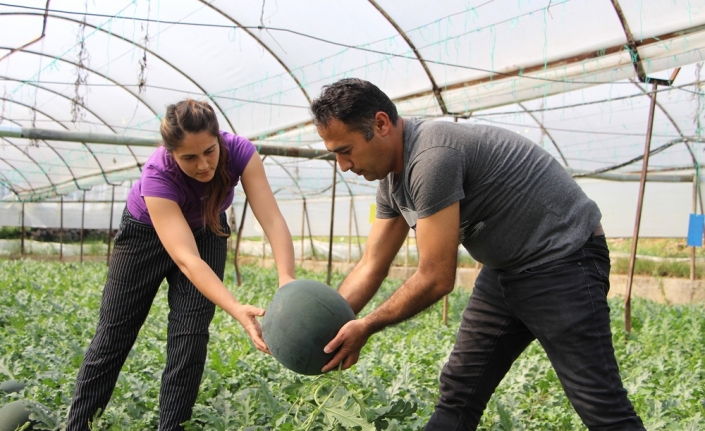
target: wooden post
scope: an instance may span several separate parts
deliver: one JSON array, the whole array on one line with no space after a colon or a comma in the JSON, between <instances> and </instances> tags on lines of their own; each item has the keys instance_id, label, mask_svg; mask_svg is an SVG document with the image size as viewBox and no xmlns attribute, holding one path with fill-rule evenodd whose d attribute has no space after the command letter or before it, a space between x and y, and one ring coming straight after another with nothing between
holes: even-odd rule
<instances>
[{"instance_id":1,"label":"wooden post","mask_svg":"<svg viewBox=\"0 0 705 431\"><path fill-rule=\"evenodd\" d=\"M312 250L312 256L315 261L317 259L317 255L315 249L311 227L310 223L310 219L308 215L306 201L304 201L304 210L306 221L308 228L310 242Z\"/></svg>"},{"instance_id":2,"label":"wooden post","mask_svg":"<svg viewBox=\"0 0 705 431\"><path fill-rule=\"evenodd\" d=\"M690 255L691 259L690 272L690 280L693 281L695 280L695 270L696 250L695 246L691 246ZM692 209L692 213L696 214L697 208L697 175L693 175L693 192Z\"/></svg>"},{"instance_id":3,"label":"wooden post","mask_svg":"<svg viewBox=\"0 0 705 431\"><path fill-rule=\"evenodd\" d=\"M81 264L83 262L84 248L84 231L85 209L85 202L86 192L84 189L83 193L82 202L82 215L81 219L80 238L80 260Z\"/></svg>"},{"instance_id":4,"label":"wooden post","mask_svg":"<svg viewBox=\"0 0 705 431\"><path fill-rule=\"evenodd\" d=\"M350 200L349 213L348 234L348 246L347 263L350 263L351 259L352 237L352 219L353 209L352 202L353 198L351 195Z\"/></svg>"},{"instance_id":5,"label":"wooden post","mask_svg":"<svg viewBox=\"0 0 705 431\"><path fill-rule=\"evenodd\" d=\"M449 302L448 295L445 295L443 299L443 310L442 323L447 326Z\"/></svg>"},{"instance_id":6,"label":"wooden post","mask_svg":"<svg viewBox=\"0 0 705 431\"><path fill-rule=\"evenodd\" d=\"M305 235L305 230L306 208L306 199L307 198L303 197L302 208L302 212L301 235L301 246L300 265L303 265L304 260L305 256L305 241L304 243Z\"/></svg>"},{"instance_id":7,"label":"wooden post","mask_svg":"<svg viewBox=\"0 0 705 431\"><path fill-rule=\"evenodd\" d=\"M329 248L328 263L327 280L326 284L330 285L332 270L333 239L334 229L334 222L336 191L337 168L337 164L335 161L333 164L333 174L332 195L331 212L331 216L329 236Z\"/></svg>"},{"instance_id":8,"label":"wooden post","mask_svg":"<svg viewBox=\"0 0 705 431\"><path fill-rule=\"evenodd\" d=\"M358 222L354 208L353 207L353 212L352 212L354 219L356 234L356 240L357 242L359 255L362 256L362 248L360 240L359 227ZM351 200L351 205L353 205L355 200Z\"/></svg>"},{"instance_id":9,"label":"wooden post","mask_svg":"<svg viewBox=\"0 0 705 431\"><path fill-rule=\"evenodd\" d=\"M109 225L107 243L107 258L106 263L109 264L111 252L112 238L113 216L114 205L115 195L115 185L112 185L112 189L111 202L110 210Z\"/></svg>"},{"instance_id":10,"label":"wooden post","mask_svg":"<svg viewBox=\"0 0 705 431\"><path fill-rule=\"evenodd\" d=\"M627 285L625 296L625 331L631 333L631 293L636 256L643 203L647 173L651 140L653 128L654 116L656 102L658 82L654 81L652 85L651 102L650 106L646 140L643 157L639 192L636 215L633 234Z\"/></svg>"},{"instance_id":11,"label":"wooden post","mask_svg":"<svg viewBox=\"0 0 705 431\"><path fill-rule=\"evenodd\" d=\"M246 197L245 199L240 224L238 231L235 248L234 255L234 264L236 273L236 277L238 286L242 285L242 280L240 271L238 263L239 249L241 241L243 229L245 224L245 217L248 205L248 201Z\"/></svg>"},{"instance_id":12,"label":"wooden post","mask_svg":"<svg viewBox=\"0 0 705 431\"><path fill-rule=\"evenodd\" d=\"M63 234L64 230L63 219L64 207L64 203L63 194L60 199L60 253L60 261L63 261Z\"/></svg>"},{"instance_id":13,"label":"wooden post","mask_svg":"<svg viewBox=\"0 0 705 431\"><path fill-rule=\"evenodd\" d=\"M233 243L232 239L235 231L236 231L236 227L234 211L234 207L231 205L229 208L229 222L231 234L232 235L228 236L227 243L227 248L228 252L233 249Z\"/></svg>"},{"instance_id":14,"label":"wooden post","mask_svg":"<svg viewBox=\"0 0 705 431\"><path fill-rule=\"evenodd\" d=\"M21 209L21 246L20 255L24 257L25 251L25 202L23 199Z\"/></svg>"},{"instance_id":15,"label":"wooden post","mask_svg":"<svg viewBox=\"0 0 705 431\"><path fill-rule=\"evenodd\" d=\"M404 262L405 268L405 273L406 275L409 265L409 250L410 234L411 230L410 228L408 233L407 231L407 234L405 242L405 258Z\"/></svg>"}]
</instances>

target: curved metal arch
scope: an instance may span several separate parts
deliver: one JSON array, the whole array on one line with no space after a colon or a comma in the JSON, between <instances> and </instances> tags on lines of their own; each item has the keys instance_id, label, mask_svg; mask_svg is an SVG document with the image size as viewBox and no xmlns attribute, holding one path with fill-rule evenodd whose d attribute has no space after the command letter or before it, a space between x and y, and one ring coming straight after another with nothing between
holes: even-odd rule
<instances>
[{"instance_id":1,"label":"curved metal arch","mask_svg":"<svg viewBox=\"0 0 705 431\"><path fill-rule=\"evenodd\" d=\"M24 151L19 147L11 141L5 138L1 139L6 142L10 145L15 148L21 153L23 154L35 164L41 171L46 177L54 191L58 194L55 183L54 183L49 175L40 163L32 157L29 153Z\"/></svg>"},{"instance_id":2,"label":"curved metal arch","mask_svg":"<svg viewBox=\"0 0 705 431\"><path fill-rule=\"evenodd\" d=\"M3 76L2 79L4 80L18 82L24 84L33 86L37 88L48 92L65 99L74 102L71 98L57 91L39 85L35 82L30 81L26 81L14 78ZM86 104L76 103L99 120L104 125L110 129L113 133L117 133L115 129L94 112L89 108L84 105Z\"/></svg>"},{"instance_id":3,"label":"curved metal arch","mask_svg":"<svg viewBox=\"0 0 705 431\"><path fill-rule=\"evenodd\" d=\"M0 57L0 62L17 52L21 52L25 48L41 40L45 37L46 33L47 19L48 18L49 4L50 0L47 0L43 15L43 19L42 30L40 36L34 39L29 42L18 48L13 49L4 56Z\"/></svg>"},{"instance_id":4,"label":"curved metal arch","mask_svg":"<svg viewBox=\"0 0 705 431\"><path fill-rule=\"evenodd\" d=\"M305 194L298 182L285 166L284 166L278 161L273 157L270 157L269 160L273 161L278 166L289 176L296 186L296 187L299 191L300 195L305 198ZM263 157L267 157L266 155Z\"/></svg>"},{"instance_id":5,"label":"curved metal arch","mask_svg":"<svg viewBox=\"0 0 705 431\"><path fill-rule=\"evenodd\" d=\"M223 116L225 120L234 132L236 130L223 110L204 88L188 75L168 61L150 49L136 41L130 39L121 35L117 35L102 28L82 21L59 15L48 14L50 18L61 19L90 27L96 30L104 33L111 37L114 37L127 42L147 52L157 58L180 74L202 91L204 95L210 99ZM37 13L19 12L11 12L9 13L0 13L0 16L5 15L24 15L34 16L38 15ZM121 86L124 90L129 91L123 86Z\"/></svg>"},{"instance_id":6,"label":"curved metal arch","mask_svg":"<svg viewBox=\"0 0 705 431\"><path fill-rule=\"evenodd\" d=\"M683 139L684 139L684 143L690 154L693 161L694 166L697 166L698 162L694 152L690 144L686 139L686 137L680 128L675 121L659 101L656 99L655 104L671 123L674 128ZM645 90L635 82L632 80L635 86L641 91L643 95L648 95L649 92Z\"/></svg>"},{"instance_id":7,"label":"curved metal arch","mask_svg":"<svg viewBox=\"0 0 705 431\"><path fill-rule=\"evenodd\" d=\"M290 68L284 63L282 59L278 56L265 44L248 29L244 26L243 26L235 19L221 10L217 8L210 3L204 0L198 0L207 7L215 11L233 23L256 41L276 60L294 81L302 92L309 105L311 105L312 101L310 97L299 80L292 72Z\"/></svg>"},{"instance_id":8,"label":"curved metal arch","mask_svg":"<svg viewBox=\"0 0 705 431\"><path fill-rule=\"evenodd\" d=\"M42 142L56 154L64 164L68 170L77 189L79 190L83 190L78 183L76 176L70 166L63 157L53 146L49 145L46 141L42 139ZM8 121L20 127L23 127L21 123L10 119L4 118Z\"/></svg>"},{"instance_id":9,"label":"curved metal arch","mask_svg":"<svg viewBox=\"0 0 705 431\"><path fill-rule=\"evenodd\" d=\"M158 114L154 109L140 97L129 90L124 86L108 76L88 67L80 66L84 69L114 84L133 96L158 118ZM51 56L51 55L39 52L27 50L23 50L22 53L36 55L51 58L56 61L61 61L79 67L77 63L63 58ZM82 143L91 154L102 171L104 170L102 166L93 152L85 143ZM112 184L103 171L103 175L106 183L112 185ZM50 118L60 124L66 129L68 130L68 128L58 121L47 115ZM141 166L133 152L133 158L134 156L141 171ZM11 49L11 48L0 46L0 49ZM24 84L29 83L29 81L20 81ZM34 107L28 106L29 108L34 109ZM18 103L15 100L11 102Z\"/></svg>"},{"instance_id":10,"label":"curved metal arch","mask_svg":"<svg viewBox=\"0 0 705 431\"><path fill-rule=\"evenodd\" d=\"M65 126L59 121L40 110L35 107L10 99L4 98L0 98L2 100L21 105L34 110L51 119L59 124L67 130L69 128ZM100 162L97 157L93 151L85 142L80 142L92 156L103 174L104 179L107 184L113 185L108 179L102 166Z\"/></svg>"},{"instance_id":11,"label":"curved metal arch","mask_svg":"<svg viewBox=\"0 0 705 431\"><path fill-rule=\"evenodd\" d=\"M556 142L548 131L544 126L540 120L533 115L533 113L528 110L521 102L516 103L521 107L524 112L530 116L538 125L543 133L547 136L554 146L559 154L566 168L570 166L567 160Z\"/></svg>"},{"instance_id":12,"label":"curved metal arch","mask_svg":"<svg viewBox=\"0 0 705 431\"><path fill-rule=\"evenodd\" d=\"M611 0L615 12L624 32L627 41L626 45L632 54L632 62L636 73L640 81L644 82L646 75L638 51L638 44L634 38L622 9L617 0Z\"/></svg>"},{"instance_id":13,"label":"curved metal arch","mask_svg":"<svg viewBox=\"0 0 705 431\"><path fill-rule=\"evenodd\" d=\"M58 96L74 102L71 98L61 93L47 88L39 85L37 83L29 81L23 81L15 78L5 77L1 77L5 80L19 82L30 85ZM96 118L114 133L118 134L117 131L109 124L93 111L82 103L76 103ZM137 157L134 153L130 146L126 146L128 150L135 160L138 165L139 161Z\"/></svg>"},{"instance_id":14,"label":"curved metal arch","mask_svg":"<svg viewBox=\"0 0 705 431\"><path fill-rule=\"evenodd\" d=\"M406 33L382 7L374 0L368 0L377 10L394 28L409 46L418 60L426 74L432 86L432 90L435 97L444 116L449 114L448 110L442 97L441 90L438 86L426 62L422 57L416 46L407 35Z\"/></svg>"},{"instance_id":15,"label":"curved metal arch","mask_svg":"<svg viewBox=\"0 0 705 431\"><path fill-rule=\"evenodd\" d=\"M18 169L9 162L3 158L0 158L0 162L1 161L9 166L23 178L27 183L30 188L32 183L29 180L22 172L22 171ZM10 186L9 179L8 182L8 186L16 195L19 199L19 195L18 192L13 189L14 188ZM5 175L3 175L6 179Z\"/></svg>"},{"instance_id":16,"label":"curved metal arch","mask_svg":"<svg viewBox=\"0 0 705 431\"><path fill-rule=\"evenodd\" d=\"M47 113L35 107L22 102L21 102L11 99L4 97L0 97L0 100L16 104L30 109L40 113L55 122L59 125L66 130L68 130L68 127L66 126L60 121L47 114Z\"/></svg>"},{"instance_id":17,"label":"curved metal arch","mask_svg":"<svg viewBox=\"0 0 705 431\"><path fill-rule=\"evenodd\" d=\"M3 179L4 177L4 181L0 181L1 182L6 185L11 192L19 199L19 192L18 192L12 187L13 183L9 181L9 179L5 176L1 170L0 171L0 177L1 175ZM0 160L1 160L6 163L8 163L1 159ZM8 164L8 165L12 167L12 166Z\"/></svg>"},{"instance_id":18,"label":"curved metal arch","mask_svg":"<svg viewBox=\"0 0 705 431\"><path fill-rule=\"evenodd\" d=\"M349 193L351 200L354 196L352 189L343 175L343 171L340 168L337 162L338 161L334 161L328 160L328 162L334 164L338 172L338 176L340 177L340 181L345 185Z\"/></svg>"},{"instance_id":19,"label":"curved metal arch","mask_svg":"<svg viewBox=\"0 0 705 431\"><path fill-rule=\"evenodd\" d=\"M147 103L142 98L135 94L122 84L107 76L89 67L81 66L84 69L110 82L116 86L122 89L137 99L137 101L146 107L149 111L153 113L155 117L158 117L158 113ZM62 58L53 56L45 53L27 50L25 49L21 53L36 55L51 58L52 60L64 62L74 66L79 67L78 63ZM5 46L0 46L0 49L13 49ZM30 81L20 81L23 83L27 83Z\"/></svg>"}]
</instances>

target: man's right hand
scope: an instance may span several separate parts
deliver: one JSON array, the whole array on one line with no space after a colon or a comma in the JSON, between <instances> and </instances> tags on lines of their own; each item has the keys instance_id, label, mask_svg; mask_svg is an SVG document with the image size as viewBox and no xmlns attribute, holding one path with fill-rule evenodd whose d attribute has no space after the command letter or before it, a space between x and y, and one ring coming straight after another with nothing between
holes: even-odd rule
<instances>
[{"instance_id":1,"label":"man's right hand","mask_svg":"<svg viewBox=\"0 0 705 431\"><path fill-rule=\"evenodd\" d=\"M342 369L348 369L358 361L362 347L364 346L371 335L364 319L357 319L348 322L341 328L335 338L325 346L324 351L326 353L337 351L333 358L323 367L322 372L327 372L337 368L342 361Z\"/></svg>"}]
</instances>

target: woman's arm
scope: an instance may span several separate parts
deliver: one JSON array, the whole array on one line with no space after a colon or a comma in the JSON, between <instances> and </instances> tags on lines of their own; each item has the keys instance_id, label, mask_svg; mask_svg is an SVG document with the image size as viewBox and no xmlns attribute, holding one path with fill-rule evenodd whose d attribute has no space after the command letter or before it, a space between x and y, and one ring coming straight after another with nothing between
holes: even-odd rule
<instances>
[{"instance_id":1,"label":"woman's arm","mask_svg":"<svg viewBox=\"0 0 705 431\"><path fill-rule=\"evenodd\" d=\"M295 278L294 267L294 256L293 243L290 232L273 195L265 173L264 167L258 153L254 152L241 177L242 185L255 216L262 227L271 245L279 277L279 286L282 286Z\"/></svg>"},{"instance_id":2,"label":"woman's arm","mask_svg":"<svg viewBox=\"0 0 705 431\"><path fill-rule=\"evenodd\" d=\"M263 340L261 326L255 317L264 315L264 310L250 305L244 305L238 302L206 262L201 259L193 234L177 203L168 199L153 197L144 197L154 227L161 242L170 256L178 266L182 272L196 287L202 294L237 320L245 329L259 351L269 352Z\"/></svg>"}]
</instances>

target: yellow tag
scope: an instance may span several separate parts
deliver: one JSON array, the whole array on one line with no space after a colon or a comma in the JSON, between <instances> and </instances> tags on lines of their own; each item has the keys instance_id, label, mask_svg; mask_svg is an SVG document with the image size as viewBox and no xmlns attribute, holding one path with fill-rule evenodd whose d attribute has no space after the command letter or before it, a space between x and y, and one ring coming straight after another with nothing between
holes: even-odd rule
<instances>
[{"instance_id":1,"label":"yellow tag","mask_svg":"<svg viewBox=\"0 0 705 431\"><path fill-rule=\"evenodd\" d=\"M374 222L376 214L376 204L374 203L370 205L369 221L371 225Z\"/></svg>"}]
</instances>

